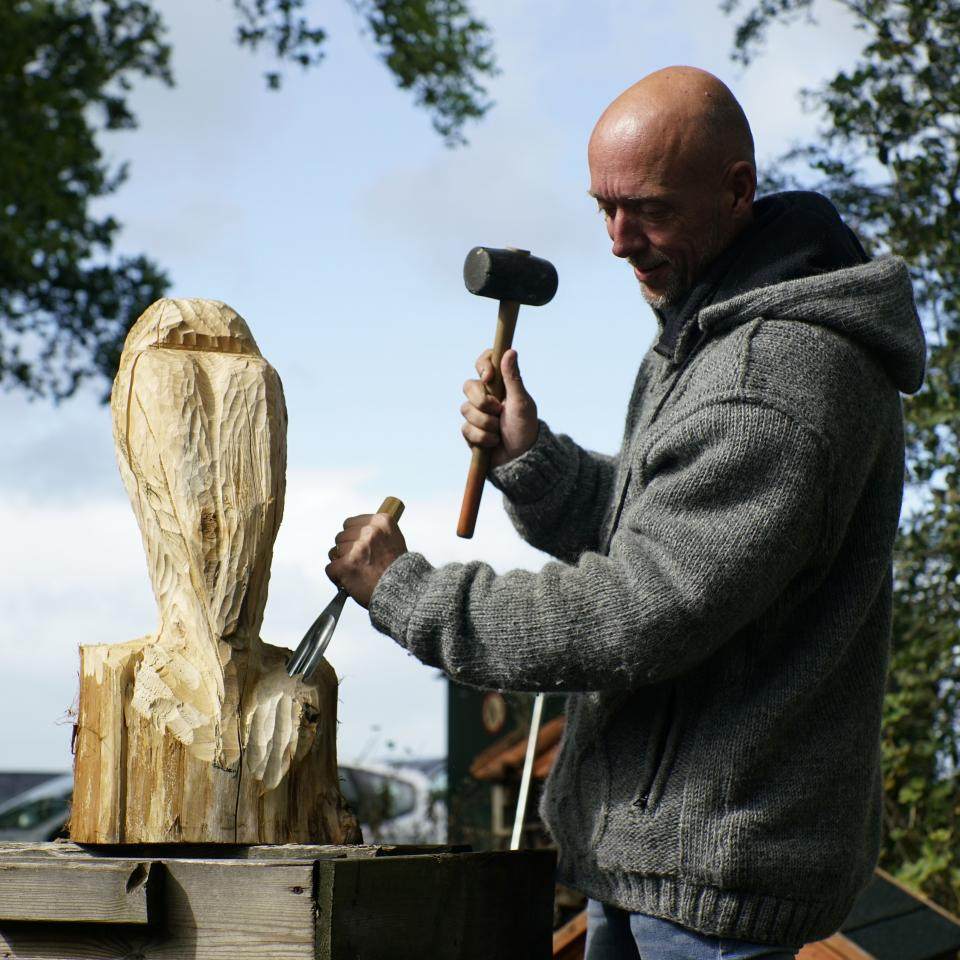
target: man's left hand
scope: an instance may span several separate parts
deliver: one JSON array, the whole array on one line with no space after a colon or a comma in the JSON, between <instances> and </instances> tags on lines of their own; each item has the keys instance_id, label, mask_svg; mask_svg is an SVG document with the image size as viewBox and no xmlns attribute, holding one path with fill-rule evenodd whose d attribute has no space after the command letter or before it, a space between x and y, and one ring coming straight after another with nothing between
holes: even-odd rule
<instances>
[{"instance_id":1,"label":"man's left hand","mask_svg":"<svg viewBox=\"0 0 960 960\"><path fill-rule=\"evenodd\" d=\"M349 518L344 522L343 529L335 538L336 546L328 553L332 562L326 568L325 573L336 585L347 590L351 597L364 607L368 607L375 588L383 574L396 558L408 551L405 540L396 523L385 514L365 514Z\"/></svg>"}]
</instances>

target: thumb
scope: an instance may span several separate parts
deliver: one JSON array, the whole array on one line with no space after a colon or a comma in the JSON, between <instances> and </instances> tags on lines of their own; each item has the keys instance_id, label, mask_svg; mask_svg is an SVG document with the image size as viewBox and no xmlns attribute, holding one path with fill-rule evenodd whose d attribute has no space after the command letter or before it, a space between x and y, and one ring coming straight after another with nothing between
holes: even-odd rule
<instances>
[{"instance_id":1,"label":"thumb","mask_svg":"<svg viewBox=\"0 0 960 960\"><path fill-rule=\"evenodd\" d=\"M517 351L512 348L504 353L501 363L501 372L505 387L507 400L514 399L514 400L525 399L527 395L520 372Z\"/></svg>"}]
</instances>

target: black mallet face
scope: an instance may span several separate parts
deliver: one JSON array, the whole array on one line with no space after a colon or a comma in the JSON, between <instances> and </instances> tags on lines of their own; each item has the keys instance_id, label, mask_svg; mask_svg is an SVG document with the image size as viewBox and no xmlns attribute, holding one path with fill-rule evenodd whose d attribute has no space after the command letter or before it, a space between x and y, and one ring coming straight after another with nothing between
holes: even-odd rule
<instances>
[{"instance_id":1,"label":"black mallet face","mask_svg":"<svg viewBox=\"0 0 960 960\"><path fill-rule=\"evenodd\" d=\"M539 306L548 303L556 293L559 280L555 267L548 261L518 250L489 248L479 246L470 250L465 260L463 272L466 288L472 293L498 300L515 301L524 305Z\"/></svg>"}]
</instances>

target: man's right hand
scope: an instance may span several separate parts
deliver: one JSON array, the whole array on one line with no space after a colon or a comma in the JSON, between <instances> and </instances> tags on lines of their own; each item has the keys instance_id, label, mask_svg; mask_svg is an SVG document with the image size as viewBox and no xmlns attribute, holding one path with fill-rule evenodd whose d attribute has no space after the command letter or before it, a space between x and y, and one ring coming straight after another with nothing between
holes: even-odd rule
<instances>
[{"instance_id":1,"label":"man's right hand","mask_svg":"<svg viewBox=\"0 0 960 960\"><path fill-rule=\"evenodd\" d=\"M536 403L525 389L520 374L516 350L511 349L505 352L501 364L501 372L506 390L503 404L487 392L486 387L495 378L491 352L488 348L475 362L480 379L466 381L462 389L467 398L461 407L463 418L462 432L469 445L491 448L491 465L499 466L520 456L532 447L538 436L539 426Z\"/></svg>"}]
</instances>

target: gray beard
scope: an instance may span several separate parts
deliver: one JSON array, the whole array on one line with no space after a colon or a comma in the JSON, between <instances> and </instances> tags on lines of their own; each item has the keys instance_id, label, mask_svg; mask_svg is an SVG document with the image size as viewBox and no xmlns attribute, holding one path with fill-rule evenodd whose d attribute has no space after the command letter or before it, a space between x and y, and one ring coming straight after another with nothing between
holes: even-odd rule
<instances>
[{"instance_id":1,"label":"gray beard","mask_svg":"<svg viewBox=\"0 0 960 960\"><path fill-rule=\"evenodd\" d=\"M656 295L651 294L644 285L640 284L641 293L646 302L655 310L668 306L673 306L680 302L703 272L706 267L722 252L726 245L721 235L719 221L715 220L712 230L711 243L699 259L694 275L693 284L685 284L678 271L672 273L662 294Z\"/></svg>"},{"instance_id":2,"label":"gray beard","mask_svg":"<svg viewBox=\"0 0 960 960\"><path fill-rule=\"evenodd\" d=\"M686 287L678 274L674 273L669 279L666 289L660 295L653 295L641 282L640 287L643 298L653 309L658 310L666 306L671 306L679 302L687 291Z\"/></svg>"}]
</instances>

